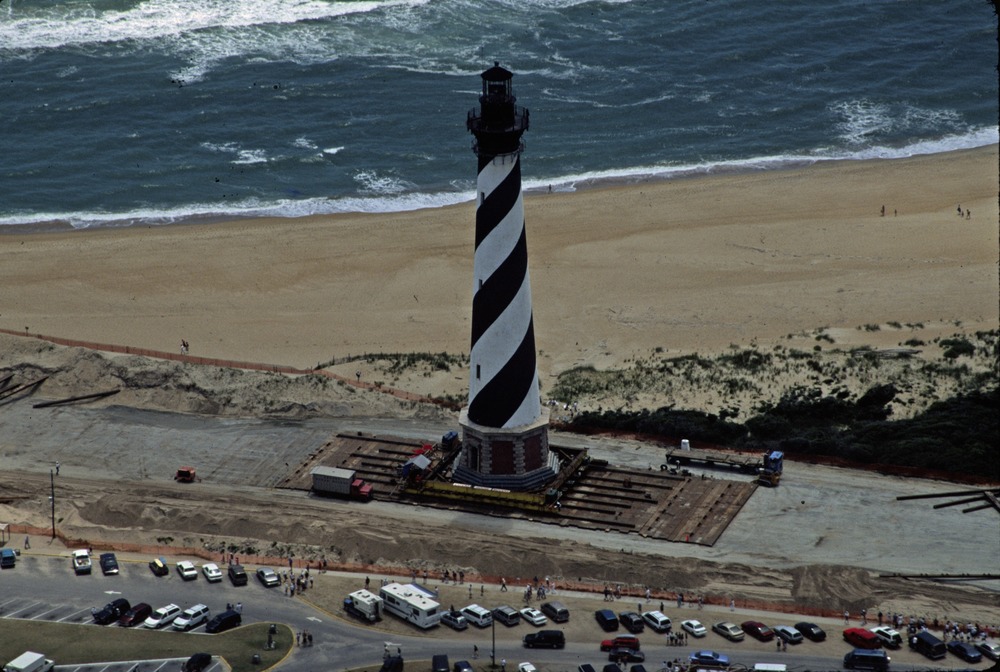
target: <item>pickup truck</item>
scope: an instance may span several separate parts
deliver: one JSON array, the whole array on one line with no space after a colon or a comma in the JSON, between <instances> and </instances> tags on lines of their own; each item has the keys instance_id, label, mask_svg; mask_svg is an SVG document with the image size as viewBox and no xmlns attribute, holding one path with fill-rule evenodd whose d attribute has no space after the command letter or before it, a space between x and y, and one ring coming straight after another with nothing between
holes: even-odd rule
<instances>
[{"instance_id":1,"label":"pickup truck","mask_svg":"<svg viewBox=\"0 0 1000 672\"><path fill-rule=\"evenodd\" d=\"M72 563L74 570L77 575L86 574L90 574L92 570L92 564L89 551L86 549L80 549L72 551Z\"/></svg>"}]
</instances>

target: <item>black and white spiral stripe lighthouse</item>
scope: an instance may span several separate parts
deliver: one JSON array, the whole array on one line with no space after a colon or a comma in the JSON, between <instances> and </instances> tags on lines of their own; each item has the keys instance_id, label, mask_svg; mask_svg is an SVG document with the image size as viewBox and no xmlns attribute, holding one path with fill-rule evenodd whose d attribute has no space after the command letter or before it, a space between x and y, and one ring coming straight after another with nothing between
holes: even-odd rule
<instances>
[{"instance_id":1,"label":"black and white spiral stripe lighthouse","mask_svg":"<svg viewBox=\"0 0 1000 672\"><path fill-rule=\"evenodd\" d=\"M468 113L467 128L475 137L473 148L478 164L469 402L459 415L463 433L463 449L453 476L461 482L522 490L538 487L555 476L556 460L548 448L548 410L540 404L520 169L521 135L529 129L529 110L517 106L512 90L512 73L496 64L482 73L481 105Z\"/></svg>"}]
</instances>

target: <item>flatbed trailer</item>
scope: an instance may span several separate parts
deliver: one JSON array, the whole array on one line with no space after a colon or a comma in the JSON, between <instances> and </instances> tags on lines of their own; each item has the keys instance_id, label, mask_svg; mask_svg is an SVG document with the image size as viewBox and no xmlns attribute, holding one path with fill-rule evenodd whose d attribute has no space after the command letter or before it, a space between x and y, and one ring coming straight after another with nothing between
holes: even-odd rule
<instances>
[{"instance_id":1,"label":"flatbed trailer","mask_svg":"<svg viewBox=\"0 0 1000 672\"><path fill-rule=\"evenodd\" d=\"M757 484L774 487L779 484L783 471L783 453L779 451L768 451L759 456L742 454L729 454L693 449L684 441L680 449L668 449L665 456L666 460L660 467L661 471L669 471L672 475L681 472L685 475L690 475L690 471L685 467L699 465L710 468L727 468L744 474L757 476Z\"/></svg>"},{"instance_id":2,"label":"flatbed trailer","mask_svg":"<svg viewBox=\"0 0 1000 672\"><path fill-rule=\"evenodd\" d=\"M665 463L660 466L661 471L674 470L687 466L698 465L709 467L726 467L745 474L757 474L763 466L763 461L758 456L738 455L730 455L693 449L667 449L665 457Z\"/></svg>"}]
</instances>

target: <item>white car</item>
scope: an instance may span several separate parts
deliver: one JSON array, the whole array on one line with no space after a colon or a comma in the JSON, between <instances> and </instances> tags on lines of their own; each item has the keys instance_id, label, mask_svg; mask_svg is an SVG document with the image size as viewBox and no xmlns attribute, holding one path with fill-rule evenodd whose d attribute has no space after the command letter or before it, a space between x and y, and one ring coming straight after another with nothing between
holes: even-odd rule
<instances>
[{"instance_id":1,"label":"white car","mask_svg":"<svg viewBox=\"0 0 1000 672\"><path fill-rule=\"evenodd\" d=\"M222 580L223 576L222 572L216 563L209 563L202 566L203 573L207 581L212 582L218 582Z\"/></svg>"},{"instance_id":2,"label":"white car","mask_svg":"<svg viewBox=\"0 0 1000 672\"><path fill-rule=\"evenodd\" d=\"M157 629L164 627L172 622L181 614L182 610L177 604L169 604L155 610L143 623L144 628Z\"/></svg>"},{"instance_id":3,"label":"white car","mask_svg":"<svg viewBox=\"0 0 1000 672\"><path fill-rule=\"evenodd\" d=\"M519 612L524 620L536 626L543 626L547 624L547 620L546 616L536 609L529 607L525 607Z\"/></svg>"},{"instance_id":4,"label":"white car","mask_svg":"<svg viewBox=\"0 0 1000 672\"><path fill-rule=\"evenodd\" d=\"M537 672L536 667L532 663L528 662L521 662L518 666L519 672Z\"/></svg>"},{"instance_id":5,"label":"white car","mask_svg":"<svg viewBox=\"0 0 1000 672\"><path fill-rule=\"evenodd\" d=\"M197 569L193 563L189 561L181 561L176 564L177 571L183 580L187 581L197 579L198 573Z\"/></svg>"},{"instance_id":6,"label":"white car","mask_svg":"<svg viewBox=\"0 0 1000 672\"><path fill-rule=\"evenodd\" d=\"M173 629L184 631L190 630L202 624L208 619L209 613L209 608L203 604L196 604L182 612L173 622Z\"/></svg>"},{"instance_id":7,"label":"white car","mask_svg":"<svg viewBox=\"0 0 1000 672\"><path fill-rule=\"evenodd\" d=\"M703 625L697 620L686 620L681 622L681 628L694 637L698 637L698 638L706 636L707 631L704 625Z\"/></svg>"}]
</instances>

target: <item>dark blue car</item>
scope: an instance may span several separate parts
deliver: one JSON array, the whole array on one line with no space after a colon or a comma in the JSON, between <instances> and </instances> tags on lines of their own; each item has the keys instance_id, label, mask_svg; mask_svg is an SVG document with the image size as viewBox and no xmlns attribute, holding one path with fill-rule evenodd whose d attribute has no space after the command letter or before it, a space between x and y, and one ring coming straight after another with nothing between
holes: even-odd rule
<instances>
[{"instance_id":1,"label":"dark blue car","mask_svg":"<svg viewBox=\"0 0 1000 672\"><path fill-rule=\"evenodd\" d=\"M729 665L729 658L724 654L708 650L694 651L690 656L690 661L692 665L696 665L706 667L727 668Z\"/></svg>"},{"instance_id":2,"label":"dark blue car","mask_svg":"<svg viewBox=\"0 0 1000 672\"><path fill-rule=\"evenodd\" d=\"M956 640L952 640L946 643L947 651L970 663L978 663L982 661L982 656L979 650L972 644Z\"/></svg>"}]
</instances>

